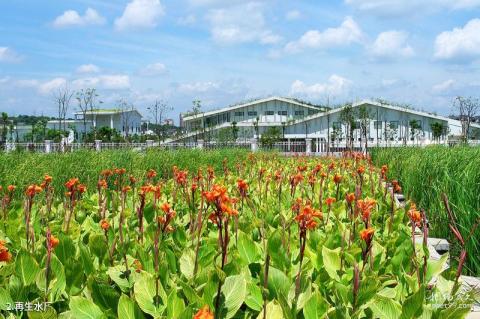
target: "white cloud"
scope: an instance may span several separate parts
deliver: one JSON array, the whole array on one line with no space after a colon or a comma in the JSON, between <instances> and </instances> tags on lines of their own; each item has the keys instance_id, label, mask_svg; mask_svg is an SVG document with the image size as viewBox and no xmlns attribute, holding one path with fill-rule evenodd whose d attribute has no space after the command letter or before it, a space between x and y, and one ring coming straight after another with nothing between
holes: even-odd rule
<instances>
[{"instance_id":1,"label":"white cloud","mask_svg":"<svg viewBox=\"0 0 480 319\"><path fill-rule=\"evenodd\" d=\"M164 9L162 5L159 0L133 0L128 3L121 17L117 18L115 21L115 27L119 30L124 30L130 28L152 28L156 26L159 18L165 14Z\"/></svg>"},{"instance_id":2,"label":"white cloud","mask_svg":"<svg viewBox=\"0 0 480 319\"><path fill-rule=\"evenodd\" d=\"M290 21L292 20L296 20L300 18L301 16L301 15L300 11L296 10L292 10L287 12L285 18Z\"/></svg>"},{"instance_id":3,"label":"white cloud","mask_svg":"<svg viewBox=\"0 0 480 319\"><path fill-rule=\"evenodd\" d=\"M249 3L238 5L233 7L218 9L211 9L207 15L207 19L211 26L211 33L214 40L219 43L224 44L232 44L254 42L258 42L262 44L271 44L278 43L282 38L270 31L267 27L263 11L264 7L261 3L249 2Z\"/></svg>"},{"instance_id":4,"label":"white cloud","mask_svg":"<svg viewBox=\"0 0 480 319\"><path fill-rule=\"evenodd\" d=\"M371 55L376 58L385 59L406 58L414 55L414 51L412 47L407 43L408 35L405 31L397 31L393 30L380 33L374 42L370 49Z\"/></svg>"},{"instance_id":5,"label":"white cloud","mask_svg":"<svg viewBox=\"0 0 480 319\"><path fill-rule=\"evenodd\" d=\"M351 81L338 75L334 74L329 77L326 83L315 83L311 85L308 85L301 81L297 80L292 83L290 93L295 96L302 96L314 99L323 98L327 95L336 96L340 96L346 94L349 90L352 84Z\"/></svg>"},{"instance_id":6,"label":"white cloud","mask_svg":"<svg viewBox=\"0 0 480 319\"><path fill-rule=\"evenodd\" d=\"M0 62L18 62L23 58L18 54L12 49L8 47L0 47Z\"/></svg>"},{"instance_id":7,"label":"white cloud","mask_svg":"<svg viewBox=\"0 0 480 319\"><path fill-rule=\"evenodd\" d=\"M147 76L145 77L162 75L166 73L167 73L167 69L165 65L166 64L160 63L152 63L154 64L150 64L140 70L139 73L142 76Z\"/></svg>"},{"instance_id":8,"label":"white cloud","mask_svg":"<svg viewBox=\"0 0 480 319\"><path fill-rule=\"evenodd\" d=\"M51 80L42 83L38 85L38 90L40 94L46 95L52 93L53 91L58 89L67 85L67 81L66 79L61 77L58 77Z\"/></svg>"},{"instance_id":9,"label":"white cloud","mask_svg":"<svg viewBox=\"0 0 480 319\"><path fill-rule=\"evenodd\" d=\"M115 75L102 75L93 77L89 77L81 78L72 81L72 85L77 89L89 87L98 87L106 89L116 90L127 89L130 87L130 80L128 75L113 74Z\"/></svg>"},{"instance_id":10,"label":"white cloud","mask_svg":"<svg viewBox=\"0 0 480 319\"><path fill-rule=\"evenodd\" d=\"M290 42L285 47L285 51L289 53L296 53L308 48L321 49L326 49L332 47L346 46L355 43L362 43L364 39L364 36L362 31L356 22L350 17L346 17L340 26L336 28L329 28L323 31L314 30L310 30L303 34L299 40Z\"/></svg>"},{"instance_id":11,"label":"white cloud","mask_svg":"<svg viewBox=\"0 0 480 319\"><path fill-rule=\"evenodd\" d=\"M100 25L105 24L106 20L95 10L91 8L88 8L82 17L77 11L73 10L68 10L54 20L53 25L58 28L62 27L75 26Z\"/></svg>"},{"instance_id":12,"label":"white cloud","mask_svg":"<svg viewBox=\"0 0 480 319\"><path fill-rule=\"evenodd\" d=\"M77 73L81 73L85 74L92 73L96 73L100 72L100 68L97 66L93 64L86 64L79 66L76 70Z\"/></svg>"},{"instance_id":13,"label":"white cloud","mask_svg":"<svg viewBox=\"0 0 480 319\"><path fill-rule=\"evenodd\" d=\"M432 87L432 90L435 92L440 93L448 90L452 88L456 82L452 79L450 79L443 82L437 84Z\"/></svg>"},{"instance_id":14,"label":"white cloud","mask_svg":"<svg viewBox=\"0 0 480 319\"><path fill-rule=\"evenodd\" d=\"M471 60L480 57L480 19L472 19L462 28L455 28L451 31L446 31L441 33L436 37L435 44L435 52L434 54L435 58L445 60Z\"/></svg>"},{"instance_id":15,"label":"white cloud","mask_svg":"<svg viewBox=\"0 0 480 319\"><path fill-rule=\"evenodd\" d=\"M360 11L386 16L390 16L426 14L437 12L443 9L449 10L468 9L480 6L480 0L345 0L346 4Z\"/></svg>"},{"instance_id":16,"label":"white cloud","mask_svg":"<svg viewBox=\"0 0 480 319\"><path fill-rule=\"evenodd\" d=\"M203 93L220 88L220 83L208 81L206 82L202 82L186 83L180 84L177 88L179 92L186 93Z\"/></svg>"}]
</instances>

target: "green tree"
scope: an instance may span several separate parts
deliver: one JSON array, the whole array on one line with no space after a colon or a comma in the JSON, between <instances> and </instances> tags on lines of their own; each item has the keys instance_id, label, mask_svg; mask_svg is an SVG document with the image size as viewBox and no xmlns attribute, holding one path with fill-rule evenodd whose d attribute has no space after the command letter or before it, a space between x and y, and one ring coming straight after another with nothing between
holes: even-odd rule
<instances>
[{"instance_id":1,"label":"green tree","mask_svg":"<svg viewBox=\"0 0 480 319\"><path fill-rule=\"evenodd\" d=\"M277 127L269 127L262 135L260 141L261 145L264 147L272 147L274 143L275 143L281 140L282 136L282 134L279 128Z\"/></svg>"},{"instance_id":2,"label":"green tree","mask_svg":"<svg viewBox=\"0 0 480 319\"><path fill-rule=\"evenodd\" d=\"M3 126L1 135L3 143L4 142L6 141L7 132L8 114L6 112L2 112L1 114L2 124Z\"/></svg>"},{"instance_id":3,"label":"green tree","mask_svg":"<svg viewBox=\"0 0 480 319\"><path fill-rule=\"evenodd\" d=\"M417 139L421 129L421 127L420 123L416 120L411 120L409 123L411 140L413 141Z\"/></svg>"},{"instance_id":4,"label":"green tree","mask_svg":"<svg viewBox=\"0 0 480 319\"><path fill-rule=\"evenodd\" d=\"M353 134L354 130L356 127L355 117L355 113L353 109L352 104L348 103L343 108L340 113L340 121L345 124L346 132L347 147L352 151L353 145Z\"/></svg>"},{"instance_id":5,"label":"green tree","mask_svg":"<svg viewBox=\"0 0 480 319\"><path fill-rule=\"evenodd\" d=\"M433 137L435 141L439 141L440 137L445 133L445 126L443 123L439 122L432 122L434 123L430 123L430 125L432 132Z\"/></svg>"}]
</instances>

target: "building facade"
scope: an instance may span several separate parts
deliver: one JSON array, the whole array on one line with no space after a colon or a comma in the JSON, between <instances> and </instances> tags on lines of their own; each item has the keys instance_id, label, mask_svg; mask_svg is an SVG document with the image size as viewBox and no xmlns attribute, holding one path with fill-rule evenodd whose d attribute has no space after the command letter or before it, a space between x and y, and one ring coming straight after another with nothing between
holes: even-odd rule
<instances>
[{"instance_id":1,"label":"building facade","mask_svg":"<svg viewBox=\"0 0 480 319\"><path fill-rule=\"evenodd\" d=\"M271 97L203 113L181 115L181 124L185 131L184 135L178 139L190 141L201 139L209 140L221 131L234 128L236 133L235 140L247 140L253 138L260 138L273 127L280 131L282 140L291 141L310 139L334 145L344 143L347 139L347 134L356 142L365 141L365 135L368 143L404 143L402 144L440 142L460 136L462 131L462 126L460 121L413 109L366 100L352 104L351 109L355 123L350 131L350 126L344 118L344 111L346 107L332 109L293 99L278 97ZM470 139L480 139L480 125L472 124L470 132Z\"/></svg>"}]
</instances>

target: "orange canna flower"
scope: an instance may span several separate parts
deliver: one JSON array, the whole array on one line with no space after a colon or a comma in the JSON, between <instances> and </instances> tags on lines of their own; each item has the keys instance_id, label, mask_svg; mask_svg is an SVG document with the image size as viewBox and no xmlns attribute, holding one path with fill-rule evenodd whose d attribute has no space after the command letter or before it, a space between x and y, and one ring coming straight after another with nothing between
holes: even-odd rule
<instances>
[{"instance_id":1,"label":"orange canna flower","mask_svg":"<svg viewBox=\"0 0 480 319\"><path fill-rule=\"evenodd\" d=\"M361 239L368 243L371 241L375 231L374 229L370 227L371 228L363 229L364 230L360 231L360 235Z\"/></svg>"},{"instance_id":2,"label":"orange canna flower","mask_svg":"<svg viewBox=\"0 0 480 319\"><path fill-rule=\"evenodd\" d=\"M16 186L12 185L8 185L7 189L8 189L9 192L13 192L16 188Z\"/></svg>"},{"instance_id":3,"label":"orange canna flower","mask_svg":"<svg viewBox=\"0 0 480 319\"><path fill-rule=\"evenodd\" d=\"M166 213L170 212L171 207L168 202L164 202L161 206L161 209Z\"/></svg>"},{"instance_id":4,"label":"orange canna flower","mask_svg":"<svg viewBox=\"0 0 480 319\"><path fill-rule=\"evenodd\" d=\"M31 184L33 185L28 186L26 191L26 195L32 198L36 195L34 194L40 193L42 190L43 189L39 186L35 184Z\"/></svg>"},{"instance_id":5,"label":"orange canna flower","mask_svg":"<svg viewBox=\"0 0 480 319\"><path fill-rule=\"evenodd\" d=\"M348 204L349 202L349 204L353 202L355 199L355 193L348 193L350 194L346 194L346 200Z\"/></svg>"},{"instance_id":6,"label":"orange canna flower","mask_svg":"<svg viewBox=\"0 0 480 319\"><path fill-rule=\"evenodd\" d=\"M50 245L52 249L55 249L56 247L59 243L59 239L55 237L52 234L50 237Z\"/></svg>"},{"instance_id":7,"label":"orange canna flower","mask_svg":"<svg viewBox=\"0 0 480 319\"><path fill-rule=\"evenodd\" d=\"M72 178L65 183L66 188L70 191L73 191L74 186L79 182L78 178Z\"/></svg>"},{"instance_id":8,"label":"orange canna flower","mask_svg":"<svg viewBox=\"0 0 480 319\"><path fill-rule=\"evenodd\" d=\"M211 312L208 306L209 305L206 305L198 311L193 317L192 319L214 319L214 315L213 312Z\"/></svg>"},{"instance_id":9,"label":"orange canna flower","mask_svg":"<svg viewBox=\"0 0 480 319\"><path fill-rule=\"evenodd\" d=\"M333 180L335 184L339 184L342 180L342 176L338 174L335 174L333 178Z\"/></svg>"},{"instance_id":10,"label":"orange canna flower","mask_svg":"<svg viewBox=\"0 0 480 319\"><path fill-rule=\"evenodd\" d=\"M131 184L135 184L136 182L136 178L132 175L130 175L129 178Z\"/></svg>"},{"instance_id":11,"label":"orange canna flower","mask_svg":"<svg viewBox=\"0 0 480 319\"><path fill-rule=\"evenodd\" d=\"M336 202L336 198L331 197L327 197L329 198L326 198L325 202L327 206L331 206L332 204Z\"/></svg>"},{"instance_id":12,"label":"orange canna flower","mask_svg":"<svg viewBox=\"0 0 480 319\"><path fill-rule=\"evenodd\" d=\"M362 212L362 216L364 220L369 220L371 212L371 211L376 204L376 202L374 199L366 198L365 199L361 199L357 200L357 206Z\"/></svg>"},{"instance_id":13,"label":"orange canna flower","mask_svg":"<svg viewBox=\"0 0 480 319\"><path fill-rule=\"evenodd\" d=\"M153 178L157 176L157 172L155 170L151 169L147 171L147 175L146 175L149 179Z\"/></svg>"},{"instance_id":14,"label":"orange canna flower","mask_svg":"<svg viewBox=\"0 0 480 319\"><path fill-rule=\"evenodd\" d=\"M107 187L107 183L105 179L100 179L97 184L97 188L99 189L103 189L101 188L106 189Z\"/></svg>"},{"instance_id":15,"label":"orange canna flower","mask_svg":"<svg viewBox=\"0 0 480 319\"><path fill-rule=\"evenodd\" d=\"M242 179L238 179L237 184L237 186L242 197L244 197L246 196L247 188L248 190L248 185L246 181Z\"/></svg>"},{"instance_id":16,"label":"orange canna flower","mask_svg":"<svg viewBox=\"0 0 480 319\"><path fill-rule=\"evenodd\" d=\"M122 192L125 193L129 192L130 190L131 192L131 187L127 185L128 186L124 186L122 189Z\"/></svg>"},{"instance_id":17,"label":"orange canna flower","mask_svg":"<svg viewBox=\"0 0 480 319\"><path fill-rule=\"evenodd\" d=\"M358 166L357 173L360 175L364 174L365 170L365 167L364 166L360 166L359 168Z\"/></svg>"},{"instance_id":18,"label":"orange canna flower","mask_svg":"<svg viewBox=\"0 0 480 319\"><path fill-rule=\"evenodd\" d=\"M141 263L138 259L135 259L132 264L132 266L136 267L135 268L135 270L138 274L139 273L143 270L143 267Z\"/></svg>"},{"instance_id":19,"label":"orange canna flower","mask_svg":"<svg viewBox=\"0 0 480 319\"><path fill-rule=\"evenodd\" d=\"M102 170L101 173L101 175L105 177L105 178L109 178L108 177L113 175L113 174L112 170L106 169L107 170Z\"/></svg>"},{"instance_id":20,"label":"orange canna flower","mask_svg":"<svg viewBox=\"0 0 480 319\"><path fill-rule=\"evenodd\" d=\"M107 231L109 229L110 225L106 219L103 219L100 223L101 228L105 231Z\"/></svg>"},{"instance_id":21,"label":"orange canna flower","mask_svg":"<svg viewBox=\"0 0 480 319\"><path fill-rule=\"evenodd\" d=\"M81 194L85 192L86 192L87 189L85 185L83 184L79 184L77 187L78 192Z\"/></svg>"},{"instance_id":22,"label":"orange canna flower","mask_svg":"<svg viewBox=\"0 0 480 319\"><path fill-rule=\"evenodd\" d=\"M46 184L51 183L52 179L53 178L49 175L47 173L44 177L44 182L48 183Z\"/></svg>"},{"instance_id":23,"label":"orange canna flower","mask_svg":"<svg viewBox=\"0 0 480 319\"><path fill-rule=\"evenodd\" d=\"M0 262L10 262L10 261L12 257L11 253L10 253L8 248L5 245L5 241L1 240L0 241Z\"/></svg>"},{"instance_id":24,"label":"orange canna flower","mask_svg":"<svg viewBox=\"0 0 480 319\"><path fill-rule=\"evenodd\" d=\"M422 219L422 217L420 211L416 210L416 207L412 207L407 213L411 221L416 224L419 225Z\"/></svg>"}]
</instances>

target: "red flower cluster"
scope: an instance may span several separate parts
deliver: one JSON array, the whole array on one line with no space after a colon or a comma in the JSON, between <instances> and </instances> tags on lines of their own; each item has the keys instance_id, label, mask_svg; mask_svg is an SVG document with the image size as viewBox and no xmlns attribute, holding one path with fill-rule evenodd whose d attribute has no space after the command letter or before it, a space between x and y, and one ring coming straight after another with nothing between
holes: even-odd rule
<instances>
[{"instance_id":1,"label":"red flower cluster","mask_svg":"<svg viewBox=\"0 0 480 319\"><path fill-rule=\"evenodd\" d=\"M339 184L342 180L342 176L338 174L335 174L333 178L333 180L335 184Z\"/></svg>"},{"instance_id":2,"label":"red flower cluster","mask_svg":"<svg viewBox=\"0 0 480 319\"><path fill-rule=\"evenodd\" d=\"M8 249L5 245L5 241L1 240L0 241L0 262L8 262L11 260L12 256Z\"/></svg>"},{"instance_id":3,"label":"red flower cluster","mask_svg":"<svg viewBox=\"0 0 480 319\"><path fill-rule=\"evenodd\" d=\"M322 219L323 217L322 212L318 210L313 209L310 205L306 205L302 208L301 208L298 214L295 218L301 230L314 229L318 224L315 218Z\"/></svg>"},{"instance_id":4,"label":"red flower cluster","mask_svg":"<svg viewBox=\"0 0 480 319\"><path fill-rule=\"evenodd\" d=\"M248 185L246 181L242 179L238 179L237 182L237 186L240 193L241 197L246 197L247 192L248 188Z\"/></svg>"},{"instance_id":5,"label":"red flower cluster","mask_svg":"<svg viewBox=\"0 0 480 319\"><path fill-rule=\"evenodd\" d=\"M212 313L207 305L206 305L198 311L193 317L193 319L214 319L214 314Z\"/></svg>"},{"instance_id":6,"label":"red flower cluster","mask_svg":"<svg viewBox=\"0 0 480 319\"><path fill-rule=\"evenodd\" d=\"M365 199L361 199L357 200L357 205L358 209L362 212L362 217L365 222L369 221L370 219L371 211L374 207L376 205L376 201L374 199L366 198Z\"/></svg>"},{"instance_id":7,"label":"red flower cluster","mask_svg":"<svg viewBox=\"0 0 480 319\"><path fill-rule=\"evenodd\" d=\"M37 194L43 191L42 187L35 184L31 184L33 185L28 186L26 191L26 195L30 198L32 198Z\"/></svg>"},{"instance_id":8,"label":"red flower cluster","mask_svg":"<svg viewBox=\"0 0 480 319\"><path fill-rule=\"evenodd\" d=\"M362 229L364 230L360 231L360 235L361 239L367 243L368 246L370 244L373 237L375 231L374 229L370 227L371 228Z\"/></svg>"},{"instance_id":9,"label":"red flower cluster","mask_svg":"<svg viewBox=\"0 0 480 319\"><path fill-rule=\"evenodd\" d=\"M218 224L218 218L223 218L225 213L228 216L234 216L238 215L238 211L232 208L231 205L235 201L228 196L226 187L219 185L213 185L211 191L207 191L203 193L203 197L204 196L208 203L215 205L215 212L209 217L214 223Z\"/></svg>"}]
</instances>

